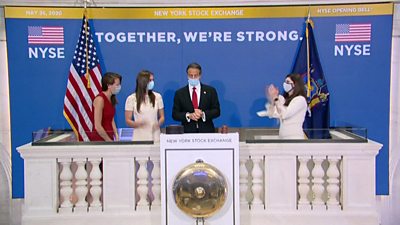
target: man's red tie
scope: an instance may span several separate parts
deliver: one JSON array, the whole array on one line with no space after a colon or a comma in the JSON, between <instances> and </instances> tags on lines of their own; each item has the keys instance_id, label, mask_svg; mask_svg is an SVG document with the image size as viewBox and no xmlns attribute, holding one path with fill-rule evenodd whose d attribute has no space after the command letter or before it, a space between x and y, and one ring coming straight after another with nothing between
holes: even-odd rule
<instances>
[{"instance_id":1,"label":"man's red tie","mask_svg":"<svg viewBox=\"0 0 400 225\"><path fill-rule=\"evenodd\" d=\"M196 91L196 89L197 88L193 87L192 97L192 101L193 107L194 109L198 109L198 99Z\"/></svg>"}]
</instances>

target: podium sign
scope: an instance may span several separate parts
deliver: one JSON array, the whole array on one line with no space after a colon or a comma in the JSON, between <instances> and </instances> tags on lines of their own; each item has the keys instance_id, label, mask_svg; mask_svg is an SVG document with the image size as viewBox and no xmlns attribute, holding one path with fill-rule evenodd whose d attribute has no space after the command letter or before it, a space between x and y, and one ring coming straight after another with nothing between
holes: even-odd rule
<instances>
[{"instance_id":1,"label":"podium sign","mask_svg":"<svg viewBox=\"0 0 400 225\"><path fill-rule=\"evenodd\" d=\"M184 225L197 224L218 225L225 224L236 225L240 225L239 176L239 137L237 133L221 134L208 133L206 134L189 134L167 135L161 135L160 144L161 170L161 175L162 225ZM226 186L227 192L225 202L221 209L211 216L206 218L201 218L201 223L193 217L185 213L179 209L175 202L173 190L173 186L177 175L186 167L201 159L203 162L211 165L220 171L226 181Z\"/></svg>"}]
</instances>

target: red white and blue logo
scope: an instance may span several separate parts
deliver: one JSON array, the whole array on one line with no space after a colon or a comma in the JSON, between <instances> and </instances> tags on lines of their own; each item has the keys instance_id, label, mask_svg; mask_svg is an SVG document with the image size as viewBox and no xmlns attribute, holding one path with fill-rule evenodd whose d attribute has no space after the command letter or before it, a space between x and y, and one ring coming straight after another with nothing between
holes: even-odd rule
<instances>
[{"instance_id":1,"label":"red white and blue logo","mask_svg":"<svg viewBox=\"0 0 400 225\"><path fill-rule=\"evenodd\" d=\"M64 50L64 26L27 26L28 34L27 32L28 50L28 58L33 59L65 59Z\"/></svg>"},{"instance_id":2,"label":"red white and blue logo","mask_svg":"<svg viewBox=\"0 0 400 225\"><path fill-rule=\"evenodd\" d=\"M371 27L372 29L371 23L363 23L358 24L354 23L355 24L336 24L335 41L336 42L370 42L371 40Z\"/></svg>"},{"instance_id":3,"label":"red white and blue logo","mask_svg":"<svg viewBox=\"0 0 400 225\"><path fill-rule=\"evenodd\" d=\"M368 23L350 23L336 24L335 33L335 37L334 56L370 56L371 54L372 29L372 24L367 22Z\"/></svg>"},{"instance_id":4,"label":"red white and blue logo","mask_svg":"<svg viewBox=\"0 0 400 225\"><path fill-rule=\"evenodd\" d=\"M60 26L28 26L28 44L37 45L63 45L64 43L64 27Z\"/></svg>"}]
</instances>

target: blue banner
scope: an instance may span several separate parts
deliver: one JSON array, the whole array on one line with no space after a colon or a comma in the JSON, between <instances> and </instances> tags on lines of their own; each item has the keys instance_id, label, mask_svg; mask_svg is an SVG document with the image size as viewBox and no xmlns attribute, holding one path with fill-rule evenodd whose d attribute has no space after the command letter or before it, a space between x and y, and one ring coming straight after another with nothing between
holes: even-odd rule
<instances>
[{"instance_id":1,"label":"blue banner","mask_svg":"<svg viewBox=\"0 0 400 225\"><path fill-rule=\"evenodd\" d=\"M106 13L98 14L101 18L92 17L91 22L98 55L102 60L102 72L113 71L123 76L121 93L117 96L119 103L116 107L116 127L126 127L124 116L124 104L127 97L134 91L136 75L141 69L147 69L155 73L155 91L162 93L165 107L165 125L178 124L171 117L174 91L187 84L186 66L192 62L198 62L203 68L202 82L214 86L218 92L221 106L221 116L214 122L217 127L225 124L231 127L278 127L277 121L258 117L256 112L263 108L265 103L265 85L272 83L278 85L282 83L286 74L291 72L303 34L306 8L284 7L280 14L266 14L280 8L268 7L252 7L255 17L248 13L248 7L236 7L233 11L228 8L207 8L196 11L196 8L168 9L137 8L131 9L138 14L118 13L118 18ZM368 129L368 138L384 144L377 158L377 194L388 194L388 159L391 41L393 15L391 10L392 4L314 6L312 15L315 26L314 34L326 81L329 85L331 126L346 123ZM32 132L49 126L54 129L71 129L63 114L63 107L69 71L80 30L82 14L69 16L68 11L77 9L47 9L6 7L6 27L9 69L12 145L13 198L24 197L23 176L23 161L15 148L31 141ZM372 27L370 40L361 42L342 42L336 37L338 24L369 23ZM29 30L39 32L31 27L63 27L63 43L40 44L29 42ZM379 13L385 6L390 13ZM118 11L130 9L108 9ZM346 7L350 10L339 11ZM136 14L139 18L130 18Z\"/></svg>"}]
</instances>

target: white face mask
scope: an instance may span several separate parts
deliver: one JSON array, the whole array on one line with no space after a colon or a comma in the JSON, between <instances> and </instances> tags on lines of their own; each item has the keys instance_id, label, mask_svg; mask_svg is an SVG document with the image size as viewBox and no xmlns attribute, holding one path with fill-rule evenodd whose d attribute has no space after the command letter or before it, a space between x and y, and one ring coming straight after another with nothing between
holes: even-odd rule
<instances>
[{"instance_id":1,"label":"white face mask","mask_svg":"<svg viewBox=\"0 0 400 225\"><path fill-rule=\"evenodd\" d=\"M285 82L284 81L283 86L284 91L288 93L289 92L293 89L293 85L291 84L289 84Z\"/></svg>"},{"instance_id":2,"label":"white face mask","mask_svg":"<svg viewBox=\"0 0 400 225\"><path fill-rule=\"evenodd\" d=\"M121 85L120 85L116 86L116 87L112 92L112 94L116 95L120 92L121 88Z\"/></svg>"},{"instance_id":3,"label":"white face mask","mask_svg":"<svg viewBox=\"0 0 400 225\"><path fill-rule=\"evenodd\" d=\"M147 90L153 90L154 86L154 81L150 81L147 86Z\"/></svg>"}]
</instances>

